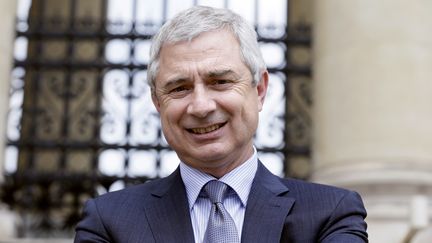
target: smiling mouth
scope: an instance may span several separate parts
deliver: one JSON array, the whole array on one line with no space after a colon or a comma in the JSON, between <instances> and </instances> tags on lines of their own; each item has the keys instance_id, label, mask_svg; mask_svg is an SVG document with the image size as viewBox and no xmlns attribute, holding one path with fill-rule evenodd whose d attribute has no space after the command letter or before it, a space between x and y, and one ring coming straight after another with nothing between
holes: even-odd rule
<instances>
[{"instance_id":1,"label":"smiling mouth","mask_svg":"<svg viewBox=\"0 0 432 243\"><path fill-rule=\"evenodd\" d=\"M216 124L206 127L200 128L196 128L186 129L190 132L194 134L204 134L212 132L219 129L225 125L227 123L219 123L221 124Z\"/></svg>"}]
</instances>

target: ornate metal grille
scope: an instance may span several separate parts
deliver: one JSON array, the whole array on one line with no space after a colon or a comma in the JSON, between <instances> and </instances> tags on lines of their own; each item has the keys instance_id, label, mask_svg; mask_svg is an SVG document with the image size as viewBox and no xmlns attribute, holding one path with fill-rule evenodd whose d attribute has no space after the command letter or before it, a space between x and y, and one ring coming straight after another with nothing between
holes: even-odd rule
<instances>
[{"instance_id":1,"label":"ornate metal grille","mask_svg":"<svg viewBox=\"0 0 432 243\"><path fill-rule=\"evenodd\" d=\"M178 159L166 142L161 131L158 114L152 106L146 80L147 55L151 37L166 19L179 10L195 4L232 8L255 24L270 73L270 87L255 140L260 157L272 171L279 175L307 179L309 171L310 119L310 28L304 25L291 26L287 22L288 3L284 0L264 1L209 1L91 0L20 0L21 5L26 3L31 7L18 12L15 64L12 73L5 168L6 180L2 187L2 200L18 211L23 219L19 235L24 237L69 236L79 217L81 206L87 198L136 183L167 175L178 165Z\"/></svg>"}]
</instances>

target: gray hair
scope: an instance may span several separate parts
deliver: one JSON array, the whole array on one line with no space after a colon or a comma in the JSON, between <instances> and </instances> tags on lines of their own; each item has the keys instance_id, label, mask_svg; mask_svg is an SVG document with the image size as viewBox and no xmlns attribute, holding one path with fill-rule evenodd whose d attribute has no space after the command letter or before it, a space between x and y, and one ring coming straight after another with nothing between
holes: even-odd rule
<instances>
[{"instance_id":1,"label":"gray hair","mask_svg":"<svg viewBox=\"0 0 432 243\"><path fill-rule=\"evenodd\" d=\"M253 77L252 83L255 85L260 81L261 72L266 69L266 66L257 41L257 35L253 27L243 18L239 15L227 9L222 9L200 6L195 6L179 13L173 18L164 24L158 32L153 38L152 44L150 50L150 56L147 74L147 80L153 92L155 87L155 81L159 67L159 57L162 46L166 43L174 43L182 41L190 41L202 33L220 29L227 28L232 32L239 42L241 55L243 61L250 70Z\"/></svg>"}]
</instances>

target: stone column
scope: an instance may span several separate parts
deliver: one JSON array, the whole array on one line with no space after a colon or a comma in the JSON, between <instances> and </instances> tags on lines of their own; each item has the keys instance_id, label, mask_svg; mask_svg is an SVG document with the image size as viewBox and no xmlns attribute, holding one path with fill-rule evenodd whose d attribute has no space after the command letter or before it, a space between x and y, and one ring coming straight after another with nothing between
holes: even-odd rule
<instances>
[{"instance_id":1,"label":"stone column","mask_svg":"<svg viewBox=\"0 0 432 243\"><path fill-rule=\"evenodd\" d=\"M403 0L324 0L314 1L314 91L314 139L313 152L314 168L313 179L320 182L346 187L359 191L362 195L369 213L368 220L371 243L386 242L402 242L410 227L411 201L416 195L428 196L430 209L432 201L432 1L426 0L407 1ZM427 216L426 209L421 215Z\"/></svg>"},{"instance_id":2,"label":"stone column","mask_svg":"<svg viewBox=\"0 0 432 243\"><path fill-rule=\"evenodd\" d=\"M0 185L3 181L4 165L5 155L6 125L8 109L8 105L10 77L13 59L13 54L15 26L16 0L2 0L0 3L0 52L1 56L0 61ZM0 238L5 238L12 237L15 233L15 221L16 219L13 213L11 212L0 202Z\"/></svg>"},{"instance_id":3,"label":"stone column","mask_svg":"<svg viewBox=\"0 0 432 243\"><path fill-rule=\"evenodd\" d=\"M8 109L9 89L11 69L12 68L13 56L15 28L16 0L4 0L0 2L0 33L2 33L0 36L0 51L1 55L0 62L0 139L0 181L1 183L3 172L4 154L6 131L6 125Z\"/></svg>"}]
</instances>

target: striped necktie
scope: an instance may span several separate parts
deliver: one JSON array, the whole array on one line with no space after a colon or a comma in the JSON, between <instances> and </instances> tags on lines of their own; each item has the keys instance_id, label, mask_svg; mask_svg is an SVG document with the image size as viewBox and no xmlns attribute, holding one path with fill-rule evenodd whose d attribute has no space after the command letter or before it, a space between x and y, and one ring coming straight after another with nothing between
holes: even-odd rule
<instances>
[{"instance_id":1,"label":"striped necktie","mask_svg":"<svg viewBox=\"0 0 432 243\"><path fill-rule=\"evenodd\" d=\"M212 204L211 210L209 218L207 227L204 238L204 243L238 243L240 242L237 230L234 221L228 212L225 208L222 202L226 194L228 187L225 183L216 180L212 180L205 185L203 189L207 194Z\"/></svg>"}]
</instances>

